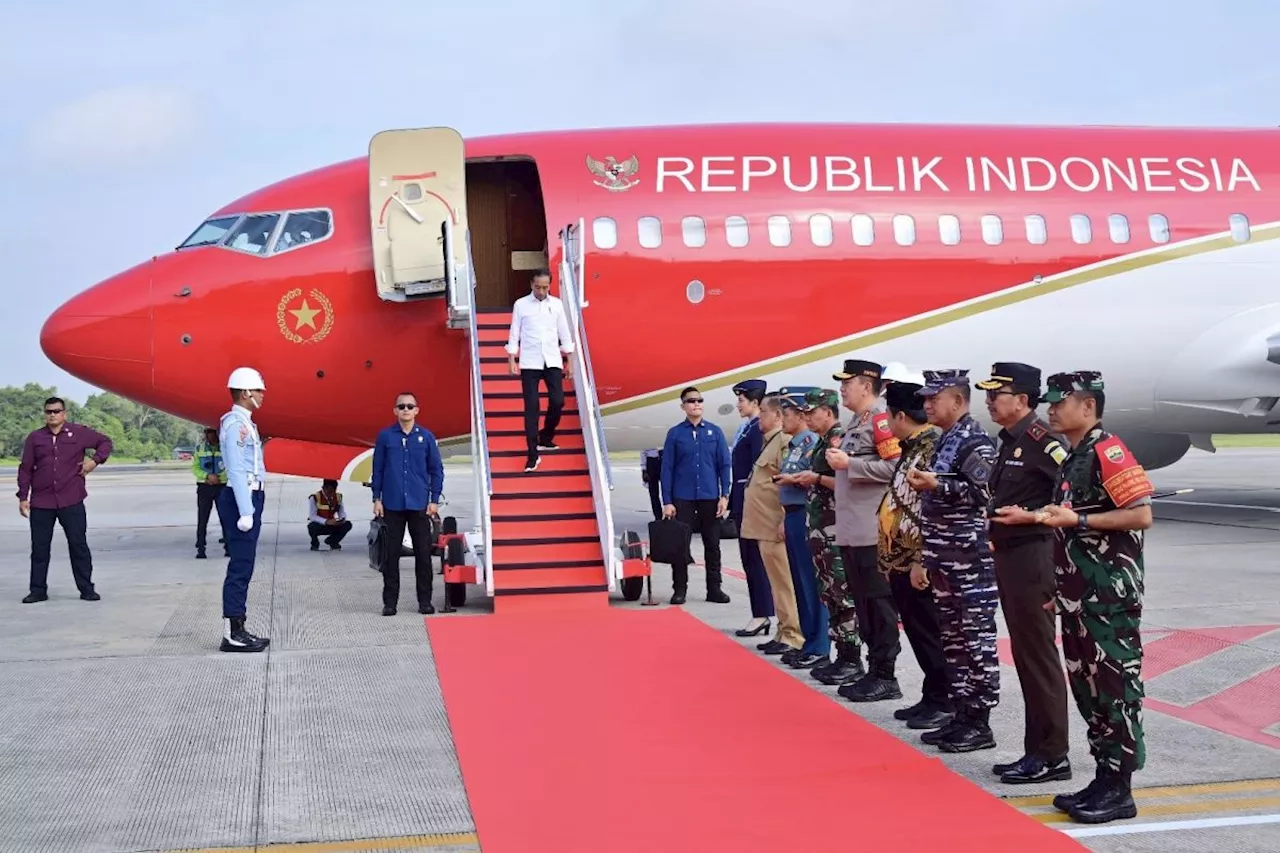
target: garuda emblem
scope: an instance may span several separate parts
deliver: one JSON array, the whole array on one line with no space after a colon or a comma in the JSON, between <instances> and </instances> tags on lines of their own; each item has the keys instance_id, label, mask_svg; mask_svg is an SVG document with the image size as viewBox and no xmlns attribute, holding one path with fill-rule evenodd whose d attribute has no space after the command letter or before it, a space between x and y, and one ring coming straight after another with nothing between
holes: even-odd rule
<instances>
[{"instance_id":1,"label":"garuda emblem","mask_svg":"<svg viewBox=\"0 0 1280 853\"><path fill-rule=\"evenodd\" d=\"M639 163L637 157L633 155L625 161L619 162L612 156L605 157L603 162L597 160L587 154L586 163L589 171L600 179L592 182L613 192L624 191L638 184L640 182L631 178L639 171Z\"/></svg>"}]
</instances>

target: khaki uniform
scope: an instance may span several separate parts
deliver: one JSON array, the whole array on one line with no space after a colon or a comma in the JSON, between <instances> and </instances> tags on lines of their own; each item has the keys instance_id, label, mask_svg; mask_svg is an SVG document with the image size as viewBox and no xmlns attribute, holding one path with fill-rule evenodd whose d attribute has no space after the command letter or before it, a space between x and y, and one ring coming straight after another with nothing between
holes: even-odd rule
<instances>
[{"instance_id":1,"label":"khaki uniform","mask_svg":"<svg viewBox=\"0 0 1280 853\"><path fill-rule=\"evenodd\" d=\"M769 582L779 627L774 639L796 649L802 648L804 642L783 532L784 513L779 495L779 487L771 478L781 473L782 461L789 439L779 427L764 436L762 451L755 461L744 494L744 506L740 534L742 539L757 540Z\"/></svg>"}]
</instances>

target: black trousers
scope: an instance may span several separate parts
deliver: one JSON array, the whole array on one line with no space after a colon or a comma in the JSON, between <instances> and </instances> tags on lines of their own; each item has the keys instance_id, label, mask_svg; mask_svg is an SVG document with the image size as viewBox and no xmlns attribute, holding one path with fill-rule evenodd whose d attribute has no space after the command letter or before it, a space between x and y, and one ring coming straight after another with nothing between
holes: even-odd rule
<instances>
[{"instance_id":1,"label":"black trousers","mask_svg":"<svg viewBox=\"0 0 1280 853\"><path fill-rule=\"evenodd\" d=\"M720 537L720 521L716 515L719 503L717 499L695 501L673 498L673 505L676 509L676 519L688 525L694 533L700 535L703 542L707 592L720 589L722 583ZM673 586L676 591L687 592L688 580L688 564L673 563Z\"/></svg>"},{"instance_id":2,"label":"black trousers","mask_svg":"<svg viewBox=\"0 0 1280 853\"><path fill-rule=\"evenodd\" d=\"M404 535L407 526L414 552L416 588L418 604L422 606L431 602L433 577L431 563L431 525L424 510L384 510L388 540L387 561L383 568L383 606L398 606L400 583L399 559Z\"/></svg>"},{"instance_id":3,"label":"black trousers","mask_svg":"<svg viewBox=\"0 0 1280 853\"><path fill-rule=\"evenodd\" d=\"M890 577L890 584L895 602L902 621L903 629L924 677L922 700L933 708L946 711L951 710L947 687L946 664L942 646L939 617L935 598L931 586L919 591L911 586L908 572L892 571Z\"/></svg>"},{"instance_id":4,"label":"black trousers","mask_svg":"<svg viewBox=\"0 0 1280 853\"><path fill-rule=\"evenodd\" d=\"M207 542L207 527L211 514L217 503L217 496L225 486L221 484L197 483L197 515L196 548L199 553L205 551ZM223 527L220 510L219 512L219 530Z\"/></svg>"},{"instance_id":5,"label":"black trousers","mask_svg":"<svg viewBox=\"0 0 1280 853\"><path fill-rule=\"evenodd\" d=\"M51 509L31 507L30 513L31 547L30 592L47 595L47 578L51 555L51 545L55 522L62 526L67 541L72 571L76 585L82 594L95 591L92 581L92 557L87 541L87 518L85 505L82 501L66 507Z\"/></svg>"},{"instance_id":6,"label":"black trousers","mask_svg":"<svg viewBox=\"0 0 1280 853\"><path fill-rule=\"evenodd\" d=\"M886 679L894 678L896 659L901 650L898 632L898 617L889 583L878 571L877 546L841 546L841 554L848 586L854 599L859 625L859 633L868 649L868 662L871 673Z\"/></svg>"},{"instance_id":7,"label":"black trousers","mask_svg":"<svg viewBox=\"0 0 1280 853\"><path fill-rule=\"evenodd\" d=\"M661 464L661 452L655 457L645 458L645 471L652 510L656 521L662 519L662 508L660 490Z\"/></svg>"},{"instance_id":8,"label":"black trousers","mask_svg":"<svg viewBox=\"0 0 1280 853\"><path fill-rule=\"evenodd\" d=\"M564 404L563 373L561 368L548 367L541 369L521 369L522 389L524 401L525 431L530 460L536 457L538 444L546 444L554 441L555 431L559 424ZM540 383L546 384L548 399L548 406L542 431L538 431L538 419L540 412Z\"/></svg>"},{"instance_id":9,"label":"black trousers","mask_svg":"<svg viewBox=\"0 0 1280 853\"><path fill-rule=\"evenodd\" d=\"M340 544L343 538L352 530L353 526L349 520L344 520L335 525L320 524L312 522L308 522L308 533L313 545L318 545L318 539L323 536L327 544L332 545ZM403 530L401 530L401 540L403 537Z\"/></svg>"},{"instance_id":10,"label":"black trousers","mask_svg":"<svg viewBox=\"0 0 1280 853\"><path fill-rule=\"evenodd\" d=\"M1010 636L1011 649L1025 705L1024 749L1026 753L1051 762L1065 756L1068 751L1067 692L1063 665L1055 642L1056 622L1054 612L1043 610L1043 605L1055 597L1056 587L1052 537L1042 536L996 543L994 557L1000 601Z\"/></svg>"}]
</instances>

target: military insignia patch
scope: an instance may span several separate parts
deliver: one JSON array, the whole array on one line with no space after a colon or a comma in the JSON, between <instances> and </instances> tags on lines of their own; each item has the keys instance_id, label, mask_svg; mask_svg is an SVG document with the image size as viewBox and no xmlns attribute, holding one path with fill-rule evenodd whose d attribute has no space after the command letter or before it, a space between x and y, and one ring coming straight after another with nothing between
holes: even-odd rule
<instances>
[{"instance_id":1,"label":"military insignia patch","mask_svg":"<svg viewBox=\"0 0 1280 853\"><path fill-rule=\"evenodd\" d=\"M592 156L586 155L586 164L589 171L600 179L592 182L612 192L626 191L640 182L631 178L639 171L638 158L634 155L619 163L613 156L606 156L603 162L596 160Z\"/></svg>"},{"instance_id":2,"label":"military insignia patch","mask_svg":"<svg viewBox=\"0 0 1280 853\"><path fill-rule=\"evenodd\" d=\"M873 439L877 452L881 459L894 459L900 457L901 451L898 440L893 434L889 426L889 417L887 413L879 413L872 418L872 427Z\"/></svg>"},{"instance_id":3,"label":"military insignia patch","mask_svg":"<svg viewBox=\"0 0 1280 853\"><path fill-rule=\"evenodd\" d=\"M1020 458L1022 454L1022 447L1016 447L1012 454L1014 458Z\"/></svg>"},{"instance_id":4,"label":"military insignia patch","mask_svg":"<svg viewBox=\"0 0 1280 853\"><path fill-rule=\"evenodd\" d=\"M1154 494L1155 489L1144 469L1127 449L1118 437L1113 436L1096 445L1103 487L1115 505L1122 508L1140 498Z\"/></svg>"},{"instance_id":5,"label":"military insignia patch","mask_svg":"<svg viewBox=\"0 0 1280 853\"><path fill-rule=\"evenodd\" d=\"M1032 422L1027 429L1028 435L1034 440L1038 441L1043 438L1047 434L1045 429L1038 423Z\"/></svg>"},{"instance_id":6,"label":"military insignia patch","mask_svg":"<svg viewBox=\"0 0 1280 853\"><path fill-rule=\"evenodd\" d=\"M1053 441L1046 446L1045 450L1058 465L1062 465L1067 456L1067 452L1058 441Z\"/></svg>"}]
</instances>

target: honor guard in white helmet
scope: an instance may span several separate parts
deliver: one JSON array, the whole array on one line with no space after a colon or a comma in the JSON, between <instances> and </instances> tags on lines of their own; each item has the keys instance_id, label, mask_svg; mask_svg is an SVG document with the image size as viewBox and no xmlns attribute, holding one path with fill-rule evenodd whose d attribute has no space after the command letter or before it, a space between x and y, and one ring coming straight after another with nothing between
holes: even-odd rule
<instances>
[{"instance_id":1,"label":"honor guard in white helmet","mask_svg":"<svg viewBox=\"0 0 1280 853\"><path fill-rule=\"evenodd\" d=\"M233 371L227 381L233 406L220 420L219 439L227 475L227 485L218 496L220 517L226 519L226 544L229 560L223 587L223 609L224 631L220 649L225 652L261 652L269 645L269 639L255 636L246 630L247 591L253 575L265 497L265 470L261 440L252 415L263 405L265 385L259 371L248 367L240 367Z\"/></svg>"}]
</instances>

